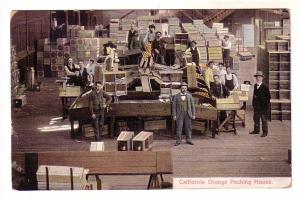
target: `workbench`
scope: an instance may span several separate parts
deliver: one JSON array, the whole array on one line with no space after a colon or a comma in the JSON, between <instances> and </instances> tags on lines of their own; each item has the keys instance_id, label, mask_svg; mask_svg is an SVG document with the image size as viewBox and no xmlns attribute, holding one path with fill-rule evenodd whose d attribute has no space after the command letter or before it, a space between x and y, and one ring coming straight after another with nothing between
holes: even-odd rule
<instances>
[{"instance_id":1,"label":"workbench","mask_svg":"<svg viewBox=\"0 0 300 200\"><path fill-rule=\"evenodd\" d=\"M59 87L59 96L61 100L62 104L62 118L64 119L68 116L64 115L67 113L68 109L68 105L72 99L76 98L81 94L81 90L80 86L67 86L65 87Z\"/></svg>"},{"instance_id":2,"label":"workbench","mask_svg":"<svg viewBox=\"0 0 300 200\"><path fill-rule=\"evenodd\" d=\"M175 122L172 118L172 103L170 102L163 103L156 99L140 100L124 100L125 96L117 102L111 104L109 110L104 114L106 118L110 118L110 136L113 137L115 132L114 127L115 122L116 118L129 117L136 117L140 120L147 117L164 117L171 120L171 137L173 138L175 134ZM71 136L74 137L75 136L74 127L74 121L89 120L91 117L89 113L88 104L88 100L87 96L83 96L77 98L70 107L69 112L69 118L71 125ZM214 106L195 105L196 113L196 119L203 119L207 120L216 121L217 119L217 110ZM155 95L151 97L155 98Z\"/></svg>"}]
</instances>

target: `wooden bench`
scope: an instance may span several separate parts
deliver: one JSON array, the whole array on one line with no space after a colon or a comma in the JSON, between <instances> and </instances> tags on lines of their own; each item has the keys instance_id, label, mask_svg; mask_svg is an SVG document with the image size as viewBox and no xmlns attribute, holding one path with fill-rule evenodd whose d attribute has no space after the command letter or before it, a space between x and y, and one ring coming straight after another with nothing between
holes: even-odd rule
<instances>
[{"instance_id":1,"label":"wooden bench","mask_svg":"<svg viewBox=\"0 0 300 200\"><path fill-rule=\"evenodd\" d=\"M17 162L19 165L24 167L26 175L28 179L32 189L37 189L36 173L39 165L52 165L65 166L82 167L90 170L86 178L88 181L89 176L95 176L97 181L97 189L102 189L100 175L150 175L148 183L147 189L154 188L161 188L161 183L163 180L163 174L172 174L173 172L171 151L115 151L99 152L77 151L66 151L62 152L56 151L53 152L23 153L13 153L12 160Z\"/></svg>"}]
</instances>

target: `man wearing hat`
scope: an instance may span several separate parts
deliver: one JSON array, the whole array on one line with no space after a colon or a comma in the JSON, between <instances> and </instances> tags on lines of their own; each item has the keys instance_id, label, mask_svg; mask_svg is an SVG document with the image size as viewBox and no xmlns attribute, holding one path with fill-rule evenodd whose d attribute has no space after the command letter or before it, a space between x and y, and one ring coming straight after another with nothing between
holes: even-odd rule
<instances>
[{"instance_id":1,"label":"man wearing hat","mask_svg":"<svg viewBox=\"0 0 300 200\"><path fill-rule=\"evenodd\" d=\"M253 118L254 122L254 131L250 132L250 134L259 134L260 130L260 118L262 122L262 127L263 133L260 137L266 137L268 133L268 118L267 120L269 106L271 97L269 89L266 85L262 83L264 76L262 72L261 71L257 71L257 73L253 76L256 77L257 82L254 86L253 100L252 103L254 110L254 114Z\"/></svg>"},{"instance_id":2,"label":"man wearing hat","mask_svg":"<svg viewBox=\"0 0 300 200\"><path fill-rule=\"evenodd\" d=\"M192 95L187 91L187 89L188 85L186 83L182 83L181 86L180 93L176 94L173 98L172 105L172 111L173 119L176 120L176 141L175 146L177 146L181 143L181 139L183 124L185 128L186 140L187 145L188 144L193 145L192 140L191 142L192 129L192 125L191 120L196 118L195 117L195 107Z\"/></svg>"}]
</instances>

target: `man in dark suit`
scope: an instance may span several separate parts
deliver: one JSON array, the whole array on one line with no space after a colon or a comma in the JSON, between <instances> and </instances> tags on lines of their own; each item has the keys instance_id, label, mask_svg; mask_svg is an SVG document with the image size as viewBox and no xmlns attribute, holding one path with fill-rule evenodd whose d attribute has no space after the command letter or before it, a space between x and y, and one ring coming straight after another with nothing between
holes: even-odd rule
<instances>
[{"instance_id":1,"label":"man in dark suit","mask_svg":"<svg viewBox=\"0 0 300 200\"><path fill-rule=\"evenodd\" d=\"M259 71L253 76L256 77L257 82L254 86L253 100L252 103L254 110L254 114L253 118L254 122L254 131L250 132L250 134L259 134L260 130L260 118L262 122L262 127L263 133L260 137L266 137L268 133L268 118L267 120L269 106L271 97L270 92L268 87L262 83L264 77L263 72Z\"/></svg>"},{"instance_id":2,"label":"man in dark suit","mask_svg":"<svg viewBox=\"0 0 300 200\"><path fill-rule=\"evenodd\" d=\"M193 145L192 140L191 142L192 129L192 125L191 120L196 118L195 117L195 107L192 95L188 92L187 91L187 86L189 86L185 83L182 83L181 88L181 92L175 95L172 102L172 109L173 119L176 120L176 141L175 146L177 146L181 143L181 139L183 124L185 128L186 140L187 145L188 144Z\"/></svg>"}]
</instances>

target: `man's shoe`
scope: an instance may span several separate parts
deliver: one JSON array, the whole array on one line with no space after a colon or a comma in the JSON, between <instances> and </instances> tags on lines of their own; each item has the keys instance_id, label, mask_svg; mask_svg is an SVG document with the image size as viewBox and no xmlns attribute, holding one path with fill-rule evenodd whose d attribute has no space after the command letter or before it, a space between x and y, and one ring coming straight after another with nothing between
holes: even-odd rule
<instances>
[{"instance_id":1,"label":"man's shoe","mask_svg":"<svg viewBox=\"0 0 300 200\"><path fill-rule=\"evenodd\" d=\"M180 145L180 142L176 142L175 145L176 146Z\"/></svg>"},{"instance_id":2,"label":"man's shoe","mask_svg":"<svg viewBox=\"0 0 300 200\"><path fill-rule=\"evenodd\" d=\"M267 135L268 134L263 134L259 137L266 137Z\"/></svg>"},{"instance_id":3,"label":"man's shoe","mask_svg":"<svg viewBox=\"0 0 300 200\"><path fill-rule=\"evenodd\" d=\"M259 134L259 132L253 131L248 134Z\"/></svg>"},{"instance_id":4,"label":"man's shoe","mask_svg":"<svg viewBox=\"0 0 300 200\"><path fill-rule=\"evenodd\" d=\"M194 142L188 141L186 143L191 145L195 145L192 143Z\"/></svg>"}]
</instances>

